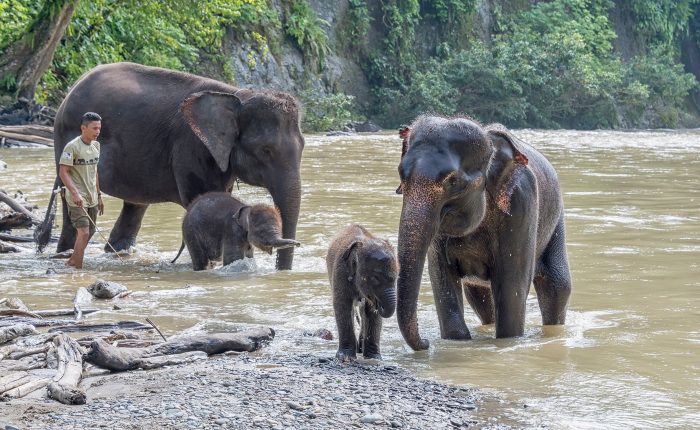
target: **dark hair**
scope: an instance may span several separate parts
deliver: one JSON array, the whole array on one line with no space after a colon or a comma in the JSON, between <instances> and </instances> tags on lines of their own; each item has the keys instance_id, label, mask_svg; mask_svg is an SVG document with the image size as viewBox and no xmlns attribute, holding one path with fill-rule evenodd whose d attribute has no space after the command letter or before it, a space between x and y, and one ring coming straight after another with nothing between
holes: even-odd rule
<instances>
[{"instance_id":1,"label":"dark hair","mask_svg":"<svg viewBox=\"0 0 700 430\"><path fill-rule=\"evenodd\" d=\"M81 121L81 125L84 125L94 121L102 121L102 118L97 113L93 112L86 112L82 117Z\"/></svg>"}]
</instances>

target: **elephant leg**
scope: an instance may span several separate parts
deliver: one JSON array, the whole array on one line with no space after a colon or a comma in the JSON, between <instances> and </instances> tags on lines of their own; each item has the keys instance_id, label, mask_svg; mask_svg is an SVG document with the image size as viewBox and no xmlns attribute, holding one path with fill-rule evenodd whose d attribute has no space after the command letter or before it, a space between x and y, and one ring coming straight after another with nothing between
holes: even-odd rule
<instances>
[{"instance_id":1,"label":"elephant leg","mask_svg":"<svg viewBox=\"0 0 700 430\"><path fill-rule=\"evenodd\" d=\"M134 204L124 201L122 210L111 232L109 239L109 244L105 244L105 252L113 252L109 245L110 244L117 251L126 250L135 245L136 241L136 237L141 226L142 220L149 205Z\"/></svg>"},{"instance_id":2,"label":"elephant leg","mask_svg":"<svg viewBox=\"0 0 700 430\"><path fill-rule=\"evenodd\" d=\"M480 319L483 325L493 324L495 320L495 313L492 293L490 288L483 286L474 284L464 281L464 290L467 301Z\"/></svg>"},{"instance_id":3,"label":"elephant leg","mask_svg":"<svg viewBox=\"0 0 700 430\"><path fill-rule=\"evenodd\" d=\"M75 241L77 233L70 220L67 203L65 197L61 196L62 206L62 228L60 236L58 241L57 248L56 252L62 252L74 248Z\"/></svg>"},{"instance_id":4,"label":"elephant leg","mask_svg":"<svg viewBox=\"0 0 700 430\"><path fill-rule=\"evenodd\" d=\"M538 263L534 279L534 284L542 317L543 325L559 325L565 323L567 305L572 287L565 242L565 232L563 218L561 218L555 230L552 237Z\"/></svg>"},{"instance_id":5,"label":"elephant leg","mask_svg":"<svg viewBox=\"0 0 700 430\"><path fill-rule=\"evenodd\" d=\"M429 265L429 271L440 328L442 339L469 340L471 336L464 319L464 307L461 281L455 265L449 264L446 257L446 240L437 240L428 251Z\"/></svg>"},{"instance_id":6,"label":"elephant leg","mask_svg":"<svg viewBox=\"0 0 700 430\"><path fill-rule=\"evenodd\" d=\"M358 346L354 328L353 318L354 316L352 300L346 300L342 298L334 298L334 310L338 332L339 345L336 357L341 361L350 361L355 360ZM334 284L334 288L338 287Z\"/></svg>"},{"instance_id":7,"label":"elephant leg","mask_svg":"<svg viewBox=\"0 0 700 430\"><path fill-rule=\"evenodd\" d=\"M360 342L361 348L364 358L381 359L380 348L380 337L382 325L382 319L373 306L368 303L364 303L360 310L361 314L361 335Z\"/></svg>"},{"instance_id":8,"label":"elephant leg","mask_svg":"<svg viewBox=\"0 0 700 430\"><path fill-rule=\"evenodd\" d=\"M193 271L198 271L205 270L209 268L210 260L206 250L199 244L188 244L188 252L190 256L193 266Z\"/></svg>"},{"instance_id":9,"label":"elephant leg","mask_svg":"<svg viewBox=\"0 0 700 430\"><path fill-rule=\"evenodd\" d=\"M495 314L496 338L522 336L524 331L527 295L534 276L536 239L537 230L535 201L514 200L511 203L512 216L507 218L503 223L502 229L499 235L491 269L491 282ZM523 206L513 208L516 203Z\"/></svg>"}]
</instances>

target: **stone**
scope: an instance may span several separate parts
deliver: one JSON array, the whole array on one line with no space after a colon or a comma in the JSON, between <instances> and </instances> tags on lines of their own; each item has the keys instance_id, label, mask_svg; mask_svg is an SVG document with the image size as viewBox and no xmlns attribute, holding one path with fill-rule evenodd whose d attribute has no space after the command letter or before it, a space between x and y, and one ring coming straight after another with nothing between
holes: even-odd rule
<instances>
[{"instance_id":1,"label":"stone","mask_svg":"<svg viewBox=\"0 0 700 430\"><path fill-rule=\"evenodd\" d=\"M106 299L111 299L119 294L127 291L126 287L120 284L113 282L99 279L95 282L87 287L88 292L93 296L97 298Z\"/></svg>"},{"instance_id":2,"label":"stone","mask_svg":"<svg viewBox=\"0 0 700 430\"><path fill-rule=\"evenodd\" d=\"M384 421L384 417L381 414L377 413L372 413L374 414L370 414L363 416L360 420L360 422L363 423L376 424Z\"/></svg>"}]
</instances>

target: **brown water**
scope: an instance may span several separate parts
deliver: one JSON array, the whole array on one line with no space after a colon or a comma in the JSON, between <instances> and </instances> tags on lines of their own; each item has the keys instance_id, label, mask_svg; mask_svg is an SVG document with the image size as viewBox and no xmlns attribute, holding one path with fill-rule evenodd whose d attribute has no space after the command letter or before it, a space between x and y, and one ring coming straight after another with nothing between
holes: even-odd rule
<instances>
[{"instance_id":1,"label":"brown water","mask_svg":"<svg viewBox=\"0 0 700 430\"><path fill-rule=\"evenodd\" d=\"M548 131L521 130L517 134L547 155L558 169L565 195L568 247L574 286L565 328L543 332L535 297L528 299L527 331L523 338L495 340L493 326L482 327L470 309L465 317L475 339L469 342L441 341L430 285L424 277L418 316L423 335L432 341L430 351L415 353L404 344L393 317L385 323L382 346L385 361L407 367L422 376L489 389L521 407L506 414L533 427L543 424L556 428L693 428L700 420L700 131L608 132ZM302 335L303 330L335 329L324 259L329 238L347 223L358 222L395 244L402 200L395 193L400 142L393 134L352 137L308 136L303 162L304 194L297 238L304 244L296 253L293 272L275 272L274 257L257 252L255 260L199 273L191 272L186 251L175 266L168 263L179 247L182 209L170 204L151 206L145 218L136 253L122 262L102 252L103 240L97 235L87 254L86 271L73 271L31 250L15 255L0 255L0 297L18 296L34 309L69 307L76 288L102 278L122 283L136 292L119 303L124 310L112 311L112 304L98 303L105 311L88 317L92 320L141 319L149 315L166 333L208 331L257 325L272 325L279 334L269 349L275 352L309 352L331 357L338 345ZM52 149L5 149L0 152L9 169L0 172L0 188L10 191L20 189L45 208L54 174ZM106 198L107 214L97 223L106 237L121 206L120 200ZM249 202L271 202L260 190L242 185L239 194ZM54 267L59 273L46 275L48 267Z\"/></svg>"}]
</instances>

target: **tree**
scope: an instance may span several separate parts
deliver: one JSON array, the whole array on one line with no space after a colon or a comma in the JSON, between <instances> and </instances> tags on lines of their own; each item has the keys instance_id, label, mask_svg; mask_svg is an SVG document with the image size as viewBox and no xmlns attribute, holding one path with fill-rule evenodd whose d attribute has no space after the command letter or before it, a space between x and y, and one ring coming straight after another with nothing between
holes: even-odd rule
<instances>
[{"instance_id":1,"label":"tree","mask_svg":"<svg viewBox=\"0 0 700 430\"><path fill-rule=\"evenodd\" d=\"M28 32L11 43L4 49L0 58L0 81L15 89L15 94L18 99L22 98L33 100L38 83L45 71L49 68L58 44L62 38L74 12L80 0L46 0L36 17L30 25Z\"/></svg>"}]
</instances>

